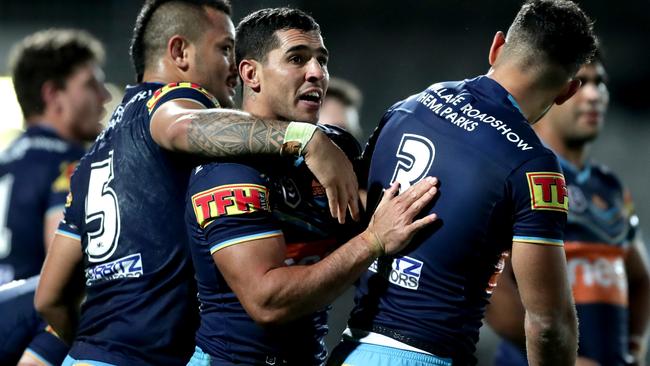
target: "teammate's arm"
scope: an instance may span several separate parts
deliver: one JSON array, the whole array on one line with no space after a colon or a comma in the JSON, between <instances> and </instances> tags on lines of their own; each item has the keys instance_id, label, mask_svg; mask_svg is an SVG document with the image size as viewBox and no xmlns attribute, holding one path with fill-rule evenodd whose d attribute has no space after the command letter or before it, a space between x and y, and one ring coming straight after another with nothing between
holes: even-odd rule
<instances>
[{"instance_id":1,"label":"teammate's arm","mask_svg":"<svg viewBox=\"0 0 650 366\"><path fill-rule=\"evenodd\" d=\"M525 351L526 347L525 324L524 326L525 314L525 310L521 302L519 293L515 280L510 257L505 259L504 269L498 279L498 284L493 293L490 299L490 303L486 310L485 319L490 326L497 334Z\"/></svg>"},{"instance_id":2,"label":"teammate's arm","mask_svg":"<svg viewBox=\"0 0 650 366\"><path fill-rule=\"evenodd\" d=\"M282 121L264 120L252 116L245 112L228 109L202 109L194 102L186 100L172 100L161 105L152 117L150 128L154 141L162 147L169 150L198 154L207 157L222 157L257 154L292 154L297 155L300 149L283 147L289 122ZM307 141L302 151L307 165L314 175L326 190L332 216L337 217L342 224L345 219L345 212L348 207L353 218L359 220L358 199L358 184L352 165L343 152L321 131L317 129Z\"/></svg>"},{"instance_id":3,"label":"teammate's arm","mask_svg":"<svg viewBox=\"0 0 650 366\"><path fill-rule=\"evenodd\" d=\"M288 266L284 264L286 247L283 236L257 240L231 246L213 253L213 259L226 280L251 318L261 325L280 324L321 309L328 305L359 277L377 257L383 254L393 254L404 248L416 232L436 219L435 213L413 222L415 215L436 195L435 179L428 178L411 187L401 195L397 196L398 185L394 184L385 194L367 229L322 260L312 265L302 265Z\"/></svg>"},{"instance_id":4,"label":"teammate's arm","mask_svg":"<svg viewBox=\"0 0 650 366\"><path fill-rule=\"evenodd\" d=\"M39 283L35 295L34 304L36 309L41 315L54 329L62 340L68 344L72 344L77 327L79 315L79 307L83 294L83 278L79 266L82 261L82 255L81 244L79 240L64 235L56 234L52 243L43 267Z\"/></svg>"},{"instance_id":5,"label":"teammate's arm","mask_svg":"<svg viewBox=\"0 0 650 366\"><path fill-rule=\"evenodd\" d=\"M514 241L512 249L512 266L518 286L522 303L525 309L525 323L526 341L529 364L534 365L574 365L576 361L577 345L577 322L575 309L567 276L565 253L561 246L538 245Z\"/></svg>"},{"instance_id":6,"label":"teammate's arm","mask_svg":"<svg viewBox=\"0 0 650 366\"><path fill-rule=\"evenodd\" d=\"M45 253L49 252L49 247L54 238L57 229L59 224L64 216L64 211L63 206L59 207L48 210L44 218L44 245Z\"/></svg>"},{"instance_id":7,"label":"teammate's arm","mask_svg":"<svg viewBox=\"0 0 650 366\"><path fill-rule=\"evenodd\" d=\"M650 273L648 261L648 255L639 230L635 236L631 243L630 249L627 255L625 263L628 280L629 300L629 338L630 352L634 358L642 363L645 358L647 339L647 333L650 316Z\"/></svg>"}]
</instances>

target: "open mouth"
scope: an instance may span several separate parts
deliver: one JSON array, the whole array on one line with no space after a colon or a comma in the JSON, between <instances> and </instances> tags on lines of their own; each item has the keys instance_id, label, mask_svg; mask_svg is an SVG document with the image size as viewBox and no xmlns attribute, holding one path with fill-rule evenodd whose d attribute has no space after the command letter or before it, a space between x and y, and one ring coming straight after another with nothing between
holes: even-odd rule
<instances>
[{"instance_id":1,"label":"open mouth","mask_svg":"<svg viewBox=\"0 0 650 366\"><path fill-rule=\"evenodd\" d=\"M308 92L307 92L300 95L298 99L302 101L308 102L310 104L314 104L320 106L322 99L322 92L321 92L317 90L313 90Z\"/></svg>"}]
</instances>

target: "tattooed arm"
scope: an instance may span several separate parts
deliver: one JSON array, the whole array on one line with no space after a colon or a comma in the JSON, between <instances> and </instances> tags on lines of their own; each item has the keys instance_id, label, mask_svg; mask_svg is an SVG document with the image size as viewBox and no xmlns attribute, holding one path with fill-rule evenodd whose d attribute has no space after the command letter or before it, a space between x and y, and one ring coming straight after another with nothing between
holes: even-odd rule
<instances>
[{"instance_id":1,"label":"tattooed arm","mask_svg":"<svg viewBox=\"0 0 650 366\"><path fill-rule=\"evenodd\" d=\"M167 150L198 154L207 157L227 157L262 154L279 156L282 146L288 122L273 120L263 120L241 111L226 109L197 109L197 103L184 100L172 100L161 106L152 117L150 129L154 141ZM353 218L358 219L358 184L351 164L343 152L322 132L317 129L312 138L303 150L306 164L326 190L331 214L341 222L345 221L345 211L348 206Z\"/></svg>"}]
</instances>

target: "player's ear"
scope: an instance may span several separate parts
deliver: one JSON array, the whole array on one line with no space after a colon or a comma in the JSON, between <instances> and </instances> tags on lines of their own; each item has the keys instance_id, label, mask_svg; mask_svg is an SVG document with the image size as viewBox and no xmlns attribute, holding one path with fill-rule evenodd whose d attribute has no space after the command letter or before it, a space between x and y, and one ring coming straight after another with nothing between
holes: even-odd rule
<instances>
[{"instance_id":1,"label":"player's ear","mask_svg":"<svg viewBox=\"0 0 650 366\"><path fill-rule=\"evenodd\" d=\"M502 31L498 31L494 36L492 44L490 48L488 59L490 66L494 66L498 56L502 49L502 46L506 43L506 39L505 35Z\"/></svg>"},{"instance_id":2,"label":"player's ear","mask_svg":"<svg viewBox=\"0 0 650 366\"><path fill-rule=\"evenodd\" d=\"M560 105L567 101L569 99L577 92L581 85L581 81L578 79L573 79L568 83L567 83L559 95L555 98L554 103Z\"/></svg>"},{"instance_id":3,"label":"player's ear","mask_svg":"<svg viewBox=\"0 0 650 366\"><path fill-rule=\"evenodd\" d=\"M167 47L167 53L168 55L176 66L183 71L187 71L190 66L190 51L189 53L190 44L185 38L179 35L174 35L168 40Z\"/></svg>"},{"instance_id":4,"label":"player's ear","mask_svg":"<svg viewBox=\"0 0 650 366\"><path fill-rule=\"evenodd\" d=\"M57 108L59 105L59 98L58 100L59 92L58 94L59 89L55 85L54 81L49 80L44 83L41 88L41 98L44 104L45 108Z\"/></svg>"},{"instance_id":5,"label":"player's ear","mask_svg":"<svg viewBox=\"0 0 650 366\"><path fill-rule=\"evenodd\" d=\"M257 61L249 59L245 59L240 62L238 69L239 73L242 80L243 87L247 87L251 89L256 92L259 92L260 88L260 74L260 65Z\"/></svg>"}]
</instances>

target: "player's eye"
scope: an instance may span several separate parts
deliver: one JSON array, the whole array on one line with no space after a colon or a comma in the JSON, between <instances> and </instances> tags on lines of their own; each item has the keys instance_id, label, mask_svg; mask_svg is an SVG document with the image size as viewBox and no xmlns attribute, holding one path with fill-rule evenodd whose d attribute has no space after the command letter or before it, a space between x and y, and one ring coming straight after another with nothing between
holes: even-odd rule
<instances>
[{"instance_id":1,"label":"player's eye","mask_svg":"<svg viewBox=\"0 0 650 366\"><path fill-rule=\"evenodd\" d=\"M328 57L324 56L320 56L322 57L318 57L318 61L321 66L327 66L328 62Z\"/></svg>"},{"instance_id":2,"label":"player's eye","mask_svg":"<svg viewBox=\"0 0 650 366\"><path fill-rule=\"evenodd\" d=\"M300 55L291 55L288 60L292 63L295 64L303 64L305 61L304 57L303 57Z\"/></svg>"}]
</instances>

